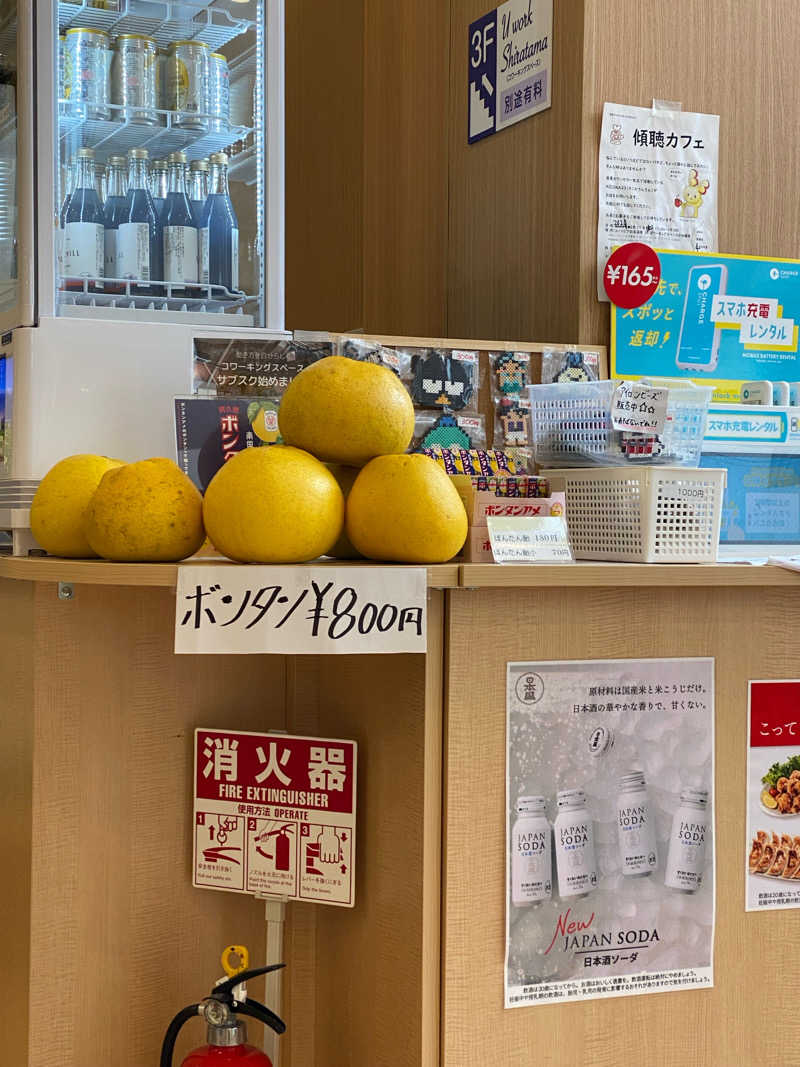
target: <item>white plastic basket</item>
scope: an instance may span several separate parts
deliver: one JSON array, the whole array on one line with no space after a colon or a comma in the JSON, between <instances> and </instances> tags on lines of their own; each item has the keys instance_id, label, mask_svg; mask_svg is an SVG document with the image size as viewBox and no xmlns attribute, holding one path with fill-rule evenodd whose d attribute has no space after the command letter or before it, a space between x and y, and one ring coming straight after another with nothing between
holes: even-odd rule
<instances>
[{"instance_id":1,"label":"white plastic basket","mask_svg":"<svg viewBox=\"0 0 800 1067\"><path fill-rule=\"evenodd\" d=\"M551 470L550 475L564 477L566 484L566 517L575 559L652 563L710 563L716 561L719 540L723 498L727 472L723 469L697 469L654 467L595 468Z\"/></svg>"},{"instance_id":2,"label":"white plastic basket","mask_svg":"<svg viewBox=\"0 0 800 1067\"><path fill-rule=\"evenodd\" d=\"M613 429L611 418L612 399L618 382L608 380L530 386L532 435L536 461L541 467L627 466L637 464L698 467L712 389L689 382L675 384L672 380L662 383L653 378L647 384L666 384L669 390L666 428L660 437L623 432Z\"/></svg>"}]
</instances>

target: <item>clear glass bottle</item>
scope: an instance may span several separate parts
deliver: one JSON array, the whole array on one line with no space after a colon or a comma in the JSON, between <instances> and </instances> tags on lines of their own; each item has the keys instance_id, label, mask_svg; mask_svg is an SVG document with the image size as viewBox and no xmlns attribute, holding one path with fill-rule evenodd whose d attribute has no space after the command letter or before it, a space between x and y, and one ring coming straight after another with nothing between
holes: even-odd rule
<instances>
[{"instance_id":1,"label":"clear glass bottle","mask_svg":"<svg viewBox=\"0 0 800 1067\"><path fill-rule=\"evenodd\" d=\"M104 275L104 224L102 207L95 188L94 151L89 148L81 148L77 151L75 185L67 205L64 217L63 267L65 276L74 278L87 277L100 280ZM83 284L77 281L65 283L68 289L83 289ZM102 290L102 282L92 282L89 287L90 291Z\"/></svg>"},{"instance_id":2,"label":"clear glass bottle","mask_svg":"<svg viewBox=\"0 0 800 1067\"><path fill-rule=\"evenodd\" d=\"M709 832L708 791L694 788L688 788L682 791L680 805L674 816L670 836L665 875L665 886L688 893L696 892L701 887L706 860L706 841Z\"/></svg>"},{"instance_id":3,"label":"clear glass bottle","mask_svg":"<svg viewBox=\"0 0 800 1067\"><path fill-rule=\"evenodd\" d=\"M596 887L598 881L593 822L587 809L584 790L570 789L557 792L558 814L554 823L554 843L556 855L559 895L563 898L585 896Z\"/></svg>"},{"instance_id":4,"label":"clear glass bottle","mask_svg":"<svg viewBox=\"0 0 800 1067\"><path fill-rule=\"evenodd\" d=\"M541 796L527 796L518 798L517 805L518 816L513 826L511 836L512 902L515 907L526 906L537 901L550 899L552 891L552 861L551 828L545 814L545 798Z\"/></svg>"},{"instance_id":5,"label":"clear glass bottle","mask_svg":"<svg viewBox=\"0 0 800 1067\"><path fill-rule=\"evenodd\" d=\"M95 187L101 206L105 204L107 189L106 167L100 163L94 163Z\"/></svg>"},{"instance_id":6,"label":"clear glass bottle","mask_svg":"<svg viewBox=\"0 0 800 1067\"><path fill-rule=\"evenodd\" d=\"M152 162L149 179L149 187L157 210L160 218L161 218L169 189L169 178L167 161L163 159L159 159Z\"/></svg>"},{"instance_id":7,"label":"clear glass bottle","mask_svg":"<svg viewBox=\"0 0 800 1067\"><path fill-rule=\"evenodd\" d=\"M217 153L210 156L211 171L209 193L203 210L200 232L200 249L201 283L224 286L231 291L238 290L239 278L238 222L229 194L227 170L228 158L224 153Z\"/></svg>"},{"instance_id":8,"label":"clear glass bottle","mask_svg":"<svg viewBox=\"0 0 800 1067\"><path fill-rule=\"evenodd\" d=\"M125 156L110 156L108 163L108 190L104 212L105 238L105 278L119 278L117 260L117 233L120 222L124 220L127 202L127 168ZM121 292L125 287L106 282L106 292Z\"/></svg>"},{"instance_id":9,"label":"clear glass bottle","mask_svg":"<svg viewBox=\"0 0 800 1067\"><path fill-rule=\"evenodd\" d=\"M617 823L620 859L623 876L649 876L657 866L657 854L654 825L647 795L644 772L632 771L621 776L619 782L619 794L617 802Z\"/></svg>"},{"instance_id":10,"label":"clear glass bottle","mask_svg":"<svg viewBox=\"0 0 800 1067\"><path fill-rule=\"evenodd\" d=\"M71 159L64 167L64 194L58 216L58 224L56 234L56 246L57 266L59 278L64 276L64 234L67 210L71 196L74 190L77 176L77 159Z\"/></svg>"},{"instance_id":11,"label":"clear glass bottle","mask_svg":"<svg viewBox=\"0 0 800 1067\"><path fill-rule=\"evenodd\" d=\"M197 228L201 228L203 209L208 195L209 177L209 163L207 159L191 161L190 167L188 195L193 212Z\"/></svg>"},{"instance_id":12,"label":"clear glass bottle","mask_svg":"<svg viewBox=\"0 0 800 1067\"><path fill-rule=\"evenodd\" d=\"M197 227L185 186L186 155L182 152L174 152L168 158L169 188L162 216L164 251L164 279L169 283L198 282L198 250ZM172 290L176 296L184 290Z\"/></svg>"},{"instance_id":13,"label":"clear glass bottle","mask_svg":"<svg viewBox=\"0 0 800 1067\"><path fill-rule=\"evenodd\" d=\"M161 221L148 186L147 162L148 150L136 148L128 152L128 184L125 208L117 230L116 257L118 277L135 279L141 283L131 287L131 293L142 295L157 295L161 288L150 284L151 279L161 280L163 276L163 253Z\"/></svg>"}]
</instances>

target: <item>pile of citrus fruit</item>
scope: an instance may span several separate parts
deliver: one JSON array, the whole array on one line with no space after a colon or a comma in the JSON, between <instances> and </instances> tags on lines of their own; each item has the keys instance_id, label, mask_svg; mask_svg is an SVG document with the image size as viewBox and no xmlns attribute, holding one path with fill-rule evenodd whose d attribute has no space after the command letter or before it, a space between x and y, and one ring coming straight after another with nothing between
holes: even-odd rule
<instances>
[{"instance_id":1,"label":"pile of citrus fruit","mask_svg":"<svg viewBox=\"0 0 800 1067\"><path fill-rule=\"evenodd\" d=\"M176 561L197 553L207 536L214 548L234 561L259 563L298 563L325 555L413 563L442 563L458 553L467 537L467 517L459 495L446 473L425 455L405 453L414 432L414 412L410 397L397 377L385 367L332 356L309 366L290 383L279 409L280 433L286 444L245 449L226 462L208 485L204 498L171 460L156 458L128 464L97 455L72 456L57 463L42 480L31 508L31 532L48 553L71 558L101 557L117 561Z\"/></svg>"}]
</instances>

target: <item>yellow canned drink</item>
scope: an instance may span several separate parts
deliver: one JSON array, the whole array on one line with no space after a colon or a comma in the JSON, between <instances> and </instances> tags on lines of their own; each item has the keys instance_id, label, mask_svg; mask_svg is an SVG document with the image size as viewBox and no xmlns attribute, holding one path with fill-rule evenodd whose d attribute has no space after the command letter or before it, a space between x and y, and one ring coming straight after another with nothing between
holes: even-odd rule
<instances>
[{"instance_id":1,"label":"yellow canned drink","mask_svg":"<svg viewBox=\"0 0 800 1067\"><path fill-rule=\"evenodd\" d=\"M169 46L166 69L166 85L167 107L177 113L171 125L179 128L205 130L209 129L209 46L203 42L190 40L175 42Z\"/></svg>"}]
</instances>

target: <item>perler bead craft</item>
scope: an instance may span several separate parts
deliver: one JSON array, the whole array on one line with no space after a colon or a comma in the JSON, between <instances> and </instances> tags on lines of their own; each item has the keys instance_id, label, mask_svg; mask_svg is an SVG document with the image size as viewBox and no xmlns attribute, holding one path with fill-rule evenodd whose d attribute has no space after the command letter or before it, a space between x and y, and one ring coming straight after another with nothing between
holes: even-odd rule
<instances>
[{"instance_id":1,"label":"perler bead craft","mask_svg":"<svg viewBox=\"0 0 800 1067\"><path fill-rule=\"evenodd\" d=\"M584 360L583 353L579 351L569 351L565 353L564 363L553 381L560 383L583 382L594 380L592 375Z\"/></svg>"},{"instance_id":2,"label":"perler bead craft","mask_svg":"<svg viewBox=\"0 0 800 1067\"><path fill-rule=\"evenodd\" d=\"M434 446L439 445L446 449L453 448L459 448L469 450L471 446L471 440L467 433L458 425L456 418L450 415L442 415L420 441L420 449L428 449Z\"/></svg>"},{"instance_id":3,"label":"perler bead craft","mask_svg":"<svg viewBox=\"0 0 800 1067\"><path fill-rule=\"evenodd\" d=\"M520 394L528 384L527 360L523 361L510 352L506 352L499 355L495 360L494 367L498 391L502 394Z\"/></svg>"},{"instance_id":4,"label":"perler bead craft","mask_svg":"<svg viewBox=\"0 0 800 1067\"><path fill-rule=\"evenodd\" d=\"M530 438L530 414L529 410L515 402L509 397L503 397L498 406L498 419L503 432L505 445L524 445L528 443Z\"/></svg>"},{"instance_id":5,"label":"perler bead craft","mask_svg":"<svg viewBox=\"0 0 800 1067\"><path fill-rule=\"evenodd\" d=\"M448 408L461 411L470 401L473 393L473 369L471 365L437 351L433 351L417 358L411 391L413 400L421 407Z\"/></svg>"}]
</instances>

